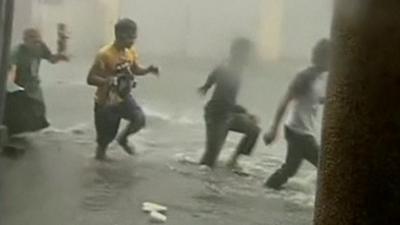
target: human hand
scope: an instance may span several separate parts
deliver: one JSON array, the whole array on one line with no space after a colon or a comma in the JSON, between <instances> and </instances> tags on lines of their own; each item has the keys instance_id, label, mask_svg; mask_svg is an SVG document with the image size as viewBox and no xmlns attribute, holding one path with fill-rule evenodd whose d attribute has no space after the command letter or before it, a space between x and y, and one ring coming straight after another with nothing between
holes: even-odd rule
<instances>
[{"instance_id":1,"label":"human hand","mask_svg":"<svg viewBox=\"0 0 400 225\"><path fill-rule=\"evenodd\" d=\"M265 134L263 138L264 142L267 146L273 144L273 143L276 139L277 135L277 130L275 129L271 129L270 131Z\"/></svg>"},{"instance_id":2,"label":"human hand","mask_svg":"<svg viewBox=\"0 0 400 225\"><path fill-rule=\"evenodd\" d=\"M64 54L58 54L57 57L58 61L62 61L69 62L70 60L70 56L68 56Z\"/></svg>"},{"instance_id":3,"label":"human hand","mask_svg":"<svg viewBox=\"0 0 400 225\"><path fill-rule=\"evenodd\" d=\"M148 72L153 74L157 76L157 78L160 74L160 70L159 67L152 65L150 66L149 66L147 70L148 70Z\"/></svg>"}]
</instances>

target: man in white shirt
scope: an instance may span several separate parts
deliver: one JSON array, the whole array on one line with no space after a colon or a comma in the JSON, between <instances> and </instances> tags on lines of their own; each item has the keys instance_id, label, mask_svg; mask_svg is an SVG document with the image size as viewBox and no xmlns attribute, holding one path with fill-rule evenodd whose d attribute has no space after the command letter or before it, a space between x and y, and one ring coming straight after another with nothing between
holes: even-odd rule
<instances>
[{"instance_id":1,"label":"man in white shirt","mask_svg":"<svg viewBox=\"0 0 400 225\"><path fill-rule=\"evenodd\" d=\"M273 124L269 131L264 137L265 145L270 145L275 141L282 119L286 112L290 108L288 120L285 125L285 136L288 143L286 160L282 167L275 172L267 181L264 186L275 189L281 189L288 179L296 174L301 164L304 159L308 161L315 166L318 166L319 145L316 138L317 133L316 128L318 110L320 105L324 103L325 95L326 73L328 69L330 50L330 42L325 39L319 42L313 50L312 61L312 65L308 68L298 74L292 82L288 89L286 94L279 107ZM294 104L290 107L288 106Z\"/></svg>"}]
</instances>

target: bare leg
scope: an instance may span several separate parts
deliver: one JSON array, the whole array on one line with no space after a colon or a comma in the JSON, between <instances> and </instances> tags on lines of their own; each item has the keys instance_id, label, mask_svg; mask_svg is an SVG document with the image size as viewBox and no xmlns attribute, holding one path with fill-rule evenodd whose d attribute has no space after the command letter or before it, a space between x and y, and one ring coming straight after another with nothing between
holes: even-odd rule
<instances>
[{"instance_id":1,"label":"bare leg","mask_svg":"<svg viewBox=\"0 0 400 225\"><path fill-rule=\"evenodd\" d=\"M136 104L135 100L131 97L130 97L119 107L120 113L121 113L123 118L129 120L129 123L124 129L119 136L118 135L117 141L124 151L129 154L132 155L136 152L133 146L129 145L128 137L140 131L145 125L145 116L143 112L140 107Z\"/></svg>"}]
</instances>

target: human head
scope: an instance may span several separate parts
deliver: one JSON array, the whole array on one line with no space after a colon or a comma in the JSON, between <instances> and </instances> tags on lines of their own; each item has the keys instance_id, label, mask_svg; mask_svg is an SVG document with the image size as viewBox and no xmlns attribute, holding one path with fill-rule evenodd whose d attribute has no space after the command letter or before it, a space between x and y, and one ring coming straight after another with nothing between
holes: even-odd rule
<instances>
[{"instance_id":1,"label":"human head","mask_svg":"<svg viewBox=\"0 0 400 225\"><path fill-rule=\"evenodd\" d=\"M124 48L131 48L133 45L137 37L137 25L133 20L125 18L118 21L115 25L115 33L116 43L119 47Z\"/></svg>"},{"instance_id":2,"label":"human head","mask_svg":"<svg viewBox=\"0 0 400 225\"><path fill-rule=\"evenodd\" d=\"M312 61L313 65L322 69L327 70L329 65L331 52L331 44L330 40L326 39L323 39L319 41L313 49L312 54Z\"/></svg>"},{"instance_id":3,"label":"human head","mask_svg":"<svg viewBox=\"0 0 400 225\"><path fill-rule=\"evenodd\" d=\"M24 45L33 52L35 53L39 53L41 51L42 39L41 33L36 29L32 28L29 28L24 31L23 36Z\"/></svg>"},{"instance_id":4,"label":"human head","mask_svg":"<svg viewBox=\"0 0 400 225\"><path fill-rule=\"evenodd\" d=\"M248 64L252 50L252 44L250 40L243 38L238 38L233 41L233 42L231 46L230 53L230 57L231 61L239 66L245 66Z\"/></svg>"}]
</instances>

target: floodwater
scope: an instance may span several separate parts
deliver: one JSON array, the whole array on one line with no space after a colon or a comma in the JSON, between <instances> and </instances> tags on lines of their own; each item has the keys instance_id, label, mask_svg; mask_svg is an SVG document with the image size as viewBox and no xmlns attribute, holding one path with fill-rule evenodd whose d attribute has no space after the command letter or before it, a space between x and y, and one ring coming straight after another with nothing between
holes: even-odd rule
<instances>
[{"instance_id":1,"label":"floodwater","mask_svg":"<svg viewBox=\"0 0 400 225\"><path fill-rule=\"evenodd\" d=\"M193 164L200 156L204 148L204 128L202 107L206 100L196 95L196 87L200 86L216 63L197 60L178 60L154 58L144 58L144 62L153 62L161 67L161 78L149 77L140 78L138 87L133 94L143 107L147 117L147 128L130 139L139 152L133 157L126 156L115 144L110 147L111 161L104 163L95 162L92 158L95 149L93 121L93 89L85 85L86 74L92 59L75 59L68 64L53 66L43 64L42 79L52 127L39 133L24 135L22 146L28 146L26 153L14 159L0 157L0 225L7 225L135 225L148 224L148 216L140 211L141 202L154 201L169 207L167 224L214 224L272 224L283 224L288 225L311 224L317 173L313 167L305 163L300 173L287 184L286 189L280 192L264 189L262 185L266 178L280 167L285 155L285 143L281 134L279 143L271 147L265 147L260 140L254 155L241 161L241 165L251 176L245 177L236 175L223 168L224 162L233 150L240 137L237 133L230 135L222 153L220 167L213 173L201 171ZM270 123L279 100L285 90L287 83L300 68L307 66L305 62L290 62L260 66L247 72L239 102L262 119L262 126L265 130Z\"/></svg>"}]
</instances>

